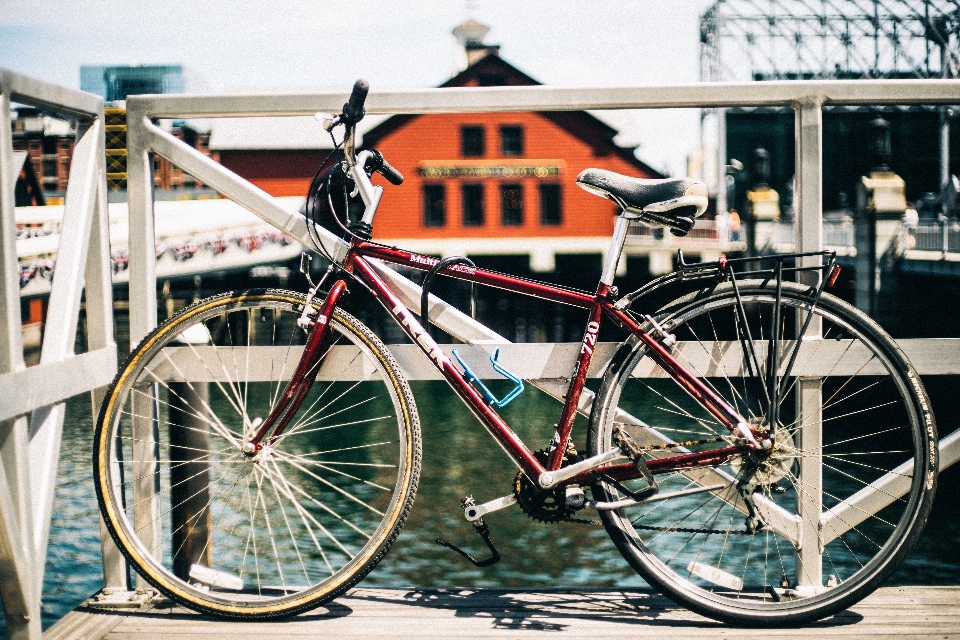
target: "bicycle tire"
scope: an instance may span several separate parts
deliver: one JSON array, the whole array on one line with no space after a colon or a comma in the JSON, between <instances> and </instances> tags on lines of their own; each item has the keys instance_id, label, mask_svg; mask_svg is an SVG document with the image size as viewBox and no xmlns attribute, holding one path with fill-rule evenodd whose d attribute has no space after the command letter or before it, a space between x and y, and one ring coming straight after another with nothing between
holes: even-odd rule
<instances>
[{"instance_id":1,"label":"bicycle tire","mask_svg":"<svg viewBox=\"0 0 960 640\"><path fill-rule=\"evenodd\" d=\"M114 541L141 577L165 595L194 610L232 619L274 619L309 610L337 597L359 581L379 562L397 537L415 498L421 463L420 425L412 393L392 355L373 333L350 315L337 308L329 324L336 337L322 362L316 381L282 436L252 457L243 454L242 444L268 414L299 361L306 334L296 323L306 302L303 294L265 289L224 293L198 302L165 321L139 344L113 381L102 405L95 433L94 469L99 506Z\"/></svg>"},{"instance_id":2,"label":"bicycle tire","mask_svg":"<svg viewBox=\"0 0 960 640\"><path fill-rule=\"evenodd\" d=\"M825 292L814 307L815 290L796 284L783 282L779 297L775 280L720 284L685 296L664 307L654 318L679 341L673 355L757 427L766 429L775 406L780 416L769 457L738 455L713 468L678 471L658 477L661 495L692 488L700 492L614 511L601 511L602 522L622 556L644 579L683 606L714 619L745 626L777 626L799 624L837 613L871 593L900 565L921 532L934 498L937 469L937 434L930 406L918 375L894 341L868 316ZM727 436L728 432L646 356L648 348L633 336L621 346L605 372L591 416L588 440L590 456L612 448L615 426L625 428L651 459L708 447L681 443ZM622 499L611 482L600 482L593 486L594 499L604 502ZM746 516L752 512L743 496L753 499L764 527L751 533ZM774 354L779 354L776 394L769 380ZM804 338L787 378L795 336ZM808 315L813 318L803 336L798 336Z\"/></svg>"}]
</instances>

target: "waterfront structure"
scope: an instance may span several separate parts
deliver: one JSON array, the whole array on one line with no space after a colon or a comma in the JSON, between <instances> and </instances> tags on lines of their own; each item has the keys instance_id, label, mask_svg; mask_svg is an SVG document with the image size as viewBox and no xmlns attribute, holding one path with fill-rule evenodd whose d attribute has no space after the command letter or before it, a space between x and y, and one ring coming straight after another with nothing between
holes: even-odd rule
<instances>
[{"instance_id":1,"label":"waterfront structure","mask_svg":"<svg viewBox=\"0 0 960 640\"><path fill-rule=\"evenodd\" d=\"M25 152L28 156L32 174L42 190L45 200L51 200L51 204L62 204L68 179L70 164L72 159L77 131L75 122L47 112L35 107L22 106L15 109L16 117L11 119L13 150L17 152ZM29 177L24 175L18 177L17 190L27 189Z\"/></svg>"},{"instance_id":2,"label":"waterfront structure","mask_svg":"<svg viewBox=\"0 0 960 640\"><path fill-rule=\"evenodd\" d=\"M952 0L832 0L815 4L802 0L779 0L765 5L748 0L718 0L701 15L701 80L707 82L767 81L809 79L926 79L955 77L960 60L960 14ZM905 179L907 200L913 202L931 192L939 195L952 174L960 172L957 124L952 110L944 106L860 106L828 105L823 109L824 144L823 208L840 210L852 199L861 177L869 171L870 122L880 115L890 123L895 153L890 168ZM721 110L718 176L706 176L713 185L724 184L728 170L736 181L736 194L726 203L726 189L716 192L723 205L744 212L750 173L730 168L747 163L750 153L758 146L770 151L771 187L778 191L781 203L789 206L795 170L794 111L790 108L737 108ZM704 112L705 121L717 116L717 111Z\"/></svg>"},{"instance_id":3,"label":"waterfront structure","mask_svg":"<svg viewBox=\"0 0 960 640\"><path fill-rule=\"evenodd\" d=\"M125 194L116 194L126 189L126 114L123 103L127 96L146 93L181 93L187 85L180 65L154 66L135 66L81 66L81 89L101 96L111 105L105 108L106 171L111 201L125 201ZM39 108L22 106L15 109L15 116L12 121L14 151L27 151L32 169L47 204L63 204L70 164L72 160L77 132L77 124L75 120ZM156 157L154 162L157 199L181 199L198 195L209 197L215 195L183 171L163 158ZM209 131L185 121L163 123L176 137L209 156ZM29 188L25 181L30 176L22 176L18 181L18 192Z\"/></svg>"},{"instance_id":4,"label":"waterfront structure","mask_svg":"<svg viewBox=\"0 0 960 640\"><path fill-rule=\"evenodd\" d=\"M80 70L81 90L101 96L105 102L124 101L129 95L150 94L183 93L187 87L183 67L179 65L115 65L105 66L81 65Z\"/></svg>"},{"instance_id":5,"label":"waterfront structure","mask_svg":"<svg viewBox=\"0 0 960 640\"><path fill-rule=\"evenodd\" d=\"M229 118L214 120L209 137L209 148L211 156L225 167L274 196L305 196L315 172L333 148L331 138L316 118L307 115L281 118ZM361 124L361 133L368 122L373 116L368 116Z\"/></svg>"},{"instance_id":6,"label":"waterfront structure","mask_svg":"<svg viewBox=\"0 0 960 640\"><path fill-rule=\"evenodd\" d=\"M659 178L664 176L636 157L634 148L617 145L618 130L593 113L575 110L567 112L548 112L398 115L385 118L368 116L361 124L363 147L376 147L405 177L404 184L386 189L386 203L377 218L375 237L433 255L528 255L532 272L553 272L556 254L602 254L606 249L617 211L614 204L577 189L574 181L581 169L598 167L637 177ZM224 166L273 195L305 195L313 174L332 146L319 124L307 118L216 120L211 133L211 150ZM499 56L499 46L482 43L487 28L471 20L454 29L464 48L467 66L440 87L532 86L541 84Z\"/></svg>"}]
</instances>

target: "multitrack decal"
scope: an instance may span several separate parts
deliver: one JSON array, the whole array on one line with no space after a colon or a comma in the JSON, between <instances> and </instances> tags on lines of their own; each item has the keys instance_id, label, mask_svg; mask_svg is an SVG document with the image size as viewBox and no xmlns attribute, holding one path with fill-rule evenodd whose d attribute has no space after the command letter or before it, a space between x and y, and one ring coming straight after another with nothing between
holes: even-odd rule
<instances>
[{"instance_id":1,"label":"multitrack decal","mask_svg":"<svg viewBox=\"0 0 960 640\"><path fill-rule=\"evenodd\" d=\"M402 326L407 327L414 336L416 340L427 353L430 358L435 361L438 366L442 368L446 365L450 365L450 361L432 338L421 325L417 322L412 313L407 310L402 304L398 304L391 311L396 317Z\"/></svg>"},{"instance_id":2,"label":"multitrack decal","mask_svg":"<svg viewBox=\"0 0 960 640\"><path fill-rule=\"evenodd\" d=\"M439 259L428 257L413 253L410 253L408 259L410 262L432 267L439 263ZM476 273L475 268L462 264L455 263L444 268L453 271L457 271L468 274L473 275Z\"/></svg>"}]
</instances>

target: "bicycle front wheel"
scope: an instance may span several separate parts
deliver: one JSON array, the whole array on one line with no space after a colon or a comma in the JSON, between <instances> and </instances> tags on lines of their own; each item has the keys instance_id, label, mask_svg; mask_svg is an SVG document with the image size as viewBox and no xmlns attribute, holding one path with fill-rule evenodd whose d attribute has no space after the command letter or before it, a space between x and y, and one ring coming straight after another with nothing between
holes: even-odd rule
<instances>
[{"instance_id":1,"label":"bicycle front wheel","mask_svg":"<svg viewBox=\"0 0 960 640\"><path fill-rule=\"evenodd\" d=\"M334 342L322 361L315 383L282 435L251 458L241 447L271 410L297 367L307 334L296 324L306 299L298 294L274 289L226 293L197 303L162 324L139 345L115 379L102 406L95 436L94 472L99 503L110 533L138 573L167 596L196 610L227 617L268 619L295 614L331 600L361 579L380 560L398 534L413 502L420 469L420 429L412 394L396 363L379 339L353 317L337 309L330 323Z\"/></svg>"},{"instance_id":2,"label":"bicycle front wheel","mask_svg":"<svg viewBox=\"0 0 960 640\"><path fill-rule=\"evenodd\" d=\"M826 293L816 303L813 290L793 283L750 281L734 287L728 283L683 297L658 312L657 322L677 339L674 357L737 410L758 432L768 434L770 449L659 475L659 500L601 514L605 526L622 555L647 581L686 607L716 619L747 625L794 624L820 618L844 609L873 591L900 564L920 533L932 503L936 477L936 429L920 379L894 342L869 317ZM624 428L651 459L730 446L730 433L647 356L647 347L632 337L614 358L602 382L591 419L589 446L591 456L614 447L614 431ZM595 484L594 497L603 503L622 499L612 482Z\"/></svg>"}]
</instances>

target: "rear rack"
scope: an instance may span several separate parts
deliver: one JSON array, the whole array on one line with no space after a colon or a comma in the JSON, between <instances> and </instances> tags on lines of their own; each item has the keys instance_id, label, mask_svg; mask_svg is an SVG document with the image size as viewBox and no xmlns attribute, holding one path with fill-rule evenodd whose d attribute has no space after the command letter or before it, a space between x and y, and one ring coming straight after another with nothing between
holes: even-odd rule
<instances>
[{"instance_id":1,"label":"rear rack","mask_svg":"<svg viewBox=\"0 0 960 640\"><path fill-rule=\"evenodd\" d=\"M675 271L655 279L635 291L625 295L614 305L623 311L635 301L665 286L678 282L713 279L718 283L734 278L738 279L759 277L782 278L788 274L819 271L822 275L820 291L826 286L832 286L839 274L839 269L836 264L836 251L773 254L761 256L736 258L729 259L724 256L715 261L692 263L685 262L682 250L677 250L679 268ZM798 258L817 257L825 258L820 265L808 266L797 266ZM757 267L740 271L734 268L755 263ZM794 263L788 266L787 262Z\"/></svg>"}]
</instances>

